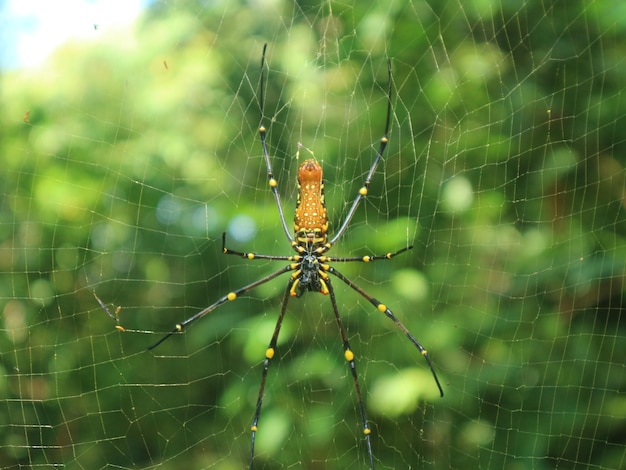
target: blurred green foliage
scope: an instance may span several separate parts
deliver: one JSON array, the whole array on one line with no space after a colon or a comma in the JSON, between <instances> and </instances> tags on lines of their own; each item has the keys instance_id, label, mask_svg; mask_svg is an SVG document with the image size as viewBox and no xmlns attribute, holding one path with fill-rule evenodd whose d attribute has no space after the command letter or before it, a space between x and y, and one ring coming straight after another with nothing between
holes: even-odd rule
<instances>
[{"instance_id":1,"label":"blurred green foliage","mask_svg":"<svg viewBox=\"0 0 626 470\"><path fill-rule=\"evenodd\" d=\"M231 248L271 254L290 254L269 190L258 138L257 88L262 44L269 43L265 118L272 158L288 218L294 206L296 142L303 142L324 164L332 231L344 216L371 163L385 121L386 57L392 59L394 92L391 140L384 162L346 237L333 248L334 255L385 253L413 243L415 249L389 262L341 265L340 270L387 304L429 349L446 391L442 400L420 355L393 325L340 282L335 283L340 307L355 351L370 418L377 468L622 468L626 461L626 419L623 298L626 261L624 95L626 25L617 2L403 1L347 2L156 2L131 32L97 32L98 40L65 45L43 68L3 72L0 138L0 305L2 309L0 397L0 467L5 468L242 468L247 465L250 427L261 374L261 361L276 320L284 284L277 280L224 307L150 353L141 352L163 333L228 291L276 270L279 264L221 257L220 236L226 230ZM257 468L367 468L354 391L328 300L310 293L291 302L269 378L257 439ZM123 333L98 305L94 291L127 331Z\"/></svg>"}]
</instances>

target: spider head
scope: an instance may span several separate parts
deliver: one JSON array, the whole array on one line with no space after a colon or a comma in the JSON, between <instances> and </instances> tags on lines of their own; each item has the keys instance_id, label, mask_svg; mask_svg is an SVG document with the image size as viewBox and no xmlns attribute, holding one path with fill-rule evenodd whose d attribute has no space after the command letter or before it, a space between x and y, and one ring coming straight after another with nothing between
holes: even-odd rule
<instances>
[{"instance_id":1,"label":"spider head","mask_svg":"<svg viewBox=\"0 0 626 470\"><path fill-rule=\"evenodd\" d=\"M300 263L300 272L291 294L299 297L307 291L318 292L325 294L329 293L325 282L320 275L318 259L316 255L309 252L302 256Z\"/></svg>"}]
</instances>

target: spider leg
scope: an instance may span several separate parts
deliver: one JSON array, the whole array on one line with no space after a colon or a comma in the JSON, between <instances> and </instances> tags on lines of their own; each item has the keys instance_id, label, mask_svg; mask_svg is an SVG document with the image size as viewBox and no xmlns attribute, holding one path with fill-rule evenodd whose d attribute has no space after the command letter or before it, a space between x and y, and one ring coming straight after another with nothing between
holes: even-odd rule
<instances>
[{"instance_id":1,"label":"spider leg","mask_svg":"<svg viewBox=\"0 0 626 470\"><path fill-rule=\"evenodd\" d=\"M297 256L271 255L266 255L249 252L241 252L229 249L225 247L226 239L226 232L223 232L222 237L222 248L223 254L233 255L250 260L257 259L275 260L294 261L298 261L302 257Z\"/></svg>"},{"instance_id":2,"label":"spider leg","mask_svg":"<svg viewBox=\"0 0 626 470\"><path fill-rule=\"evenodd\" d=\"M324 263L331 262L364 262L366 263L372 261L390 259L413 248L413 246L409 246L394 252L392 252L381 255L367 255L359 257L341 257L339 258L323 256L319 258L320 262Z\"/></svg>"},{"instance_id":3,"label":"spider leg","mask_svg":"<svg viewBox=\"0 0 626 470\"><path fill-rule=\"evenodd\" d=\"M355 364L355 356L350 347L346 331L338 311L334 290L331 282L328 277L325 281L328 289L334 314L339 330L343 344L344 356L349 365L350 371L352 375L358 403L363 425L363 433L366 440L370 469L374 470L374 461L370 438L371 432L368 422L364 402L362 396Z\"/></svg>"},{"instance_id":4,"label":"spider leg","mask_svg":"<svg viewBox=\"0 0 626 470\"><path fill-rule=\"evenodd\" d=\"M367 175L363 185L359 190L357 195L344 221L333 237L330 241L326 251L340 238L347 228L355 213L360 202L367 194L369 185L378 165L382 158L385 149L389 141L388 135L389 131L391 115L392 74L391 71L391 63L388 59L388 74L387 109L387 114L385 128L383 136L380 141L380 145L376 155L376 157Z\"/></svg>"},{"instance_id":5,"label":"spider leg","mask_svg":"<svg viewBox=\"0 0 626 470\"><path fill-rule=\"evenodd\" d=\"M238 296L260 285L264 284L281 275L294 269L294 265L290 264L277 271L266 276L258 280L244 286L221 297L214 303L178 324L168 333L155 343L145 350L149 351L157 347L167 339L173 335L181 332L190 324L210 313L227 302L232 301L238 298Z\"/></svg>"},{"instance_id":6,"label":"spider leg","mask_svg":"<svg viewBox=\"0 0 626 470\"><path fill-rule=\"evenodd\" d=\"M437 375L430 359L427 351L422 345L398 319L388 307L375 298L366 293L365 291L352 281L332 267L328 266L326 270L343 281L346 284L366 299L380 311L393 321L400 330L404 332L407 337L420 352L423 357L424 357L433 376L440 393L440 397L444 397L444 393Z\"/></svg>"},{"instance_id":7,"label":"spider leg","mask_svg":"<svg viewBox=\"0 0 626 470\"><path fill-rule=\"evenodd\" d=\"M259 106L260 114L259 133L261 141L263 154L267 169L268 183L276 201L280 218L282 223L283 229L289 241L293 243L294 240L286 221L284 213L280 199L280 195L277 188L278 183L274 176L267 147L266 136L267 130L263 124L264 116L264 83L265 59L267 44L264 44L261 62L261 71L259 87Z\"/></svg>"},{"instance_id":8,"label":"spider leg","mask_svg":"<svg viewBox=\"0 0 626 470\"><path fill-rule=\"evenodd\" d=\"M288 301L289 300L291 287L296 278L292 276L289 280L281 305L280 313L271 339L268 348L266 349L261 382L260 386L254 415L251 427L251 443L249 469L253 469L255 446L255 439L259 421L264 393L268 370L272 359L275 355L278 338L282 325L285 314Z\"/></svg>"}]
</instances>

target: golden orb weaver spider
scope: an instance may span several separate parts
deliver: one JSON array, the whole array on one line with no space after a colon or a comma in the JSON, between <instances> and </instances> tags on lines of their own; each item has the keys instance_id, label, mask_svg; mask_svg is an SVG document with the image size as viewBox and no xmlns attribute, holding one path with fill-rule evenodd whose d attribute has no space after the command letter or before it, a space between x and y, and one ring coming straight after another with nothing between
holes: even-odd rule
<instances>
[{"instance_id":1,"label":"golden orb weaver spider","mask_svg":"<svg viewBox=\"0 0 626 470\"><path fill-rule=\"evenodd\" d=\"M368 262L378 260L387 260L413 248L409 246L395 252L371 256L330 258L326 254L346 230L355 213L360 202L367 194L369 185L388 142L391 113L391 94L392 90L391 65L388 60L389 81L387 95L387 112L385 128L376 157L343 222L333 237L328 241L328 221L324 198L323 169L313 155L298 167L298 194L294 219L294 235L290 232L285 217L271 164L266 141L267 130L264 125L264 80L266 44L262 53L259 97L260 117L259 132L264 160L266 164L269 186L274 196L285 234L296 254L289 256L267 255L235 251L226 247L226 233L222 234L222 249L224 254L237 256L250 260L259 259L289 261L287 265L275 272L222 296L216 302L178 324L162 338L146 349L152 350L172 335L183 331L187 326L241 295L286 273L291 272L283 297L279 314L264 360L261 381L251 427L251 438L249 468L253 470L255 438L258 428L267 375L271 361L275 355L277 342L290 296L298 297L309 291L329 295L334 315L343 344L344 355L352 376L362 423L362 430L365 437L370 470L375 468L370 436L371 431L368 421L356 370L355 356L350 347L347 334L340 317L333 286L329 274L339 279L367 300L379 311L391 319L417 349L425 359L442 397L443 390L426 350L386 305L368 294L360 287L331 266L330 262ZM298 144L298 154L303 145Z\"/></svg>"}]
</instances>

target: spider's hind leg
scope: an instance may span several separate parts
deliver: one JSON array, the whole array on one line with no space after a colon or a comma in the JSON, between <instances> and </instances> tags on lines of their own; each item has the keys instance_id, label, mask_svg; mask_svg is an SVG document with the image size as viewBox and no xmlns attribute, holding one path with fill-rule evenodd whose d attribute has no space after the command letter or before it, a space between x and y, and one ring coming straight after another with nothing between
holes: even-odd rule
<instances>
[{"instance_id":1,"label":"spider's hind leg","mask_svg":"<svg viewBox=\"0 0 626 470\"><path fill-rule=\"evenodd\" d=\"M330 296L333 311L338 327L343 345L344 353L344 357L348 363L353 380L359 409L362 421L362 431L365 437L370 469L374 470L374 460L371 442L371 429L369 425L357 373L355 361L355 356L349 344L347 334L339 313L333 287L330 279L326 279L326 282Z\"/></svg>"},{"instance_id":2,"label":"spider's hind leg","mask_svg":"<svg viewBox=\"0 0 626 470\"><path fill-rule=\"evenodd\" d=\"M255 411L251 427L251 440L250 453L249 470L253 469L255 450L255 441L262 405L268 371L271 361L275 354L278 338L286 311L287 304L290 296L290 290L296 278L291 277L287 285L283 298L280 311L274 331L268 347L265 353L261 382L259 389Z\"/></svg>"}]
</instances>

